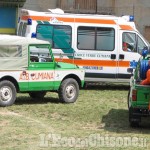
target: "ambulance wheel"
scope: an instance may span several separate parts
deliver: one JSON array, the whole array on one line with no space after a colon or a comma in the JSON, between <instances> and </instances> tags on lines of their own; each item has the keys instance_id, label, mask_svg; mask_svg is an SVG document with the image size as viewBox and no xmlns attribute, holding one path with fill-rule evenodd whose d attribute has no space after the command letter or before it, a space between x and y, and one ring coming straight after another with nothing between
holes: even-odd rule
<instances>
[{"instance_id":1,"label":"ambulance wheel","mask_svg":"<svg viewBox=\"0 0 150 150\"><path fill-rule=\"evenodd\" d=\"M133 114L134 111L132 107L130 107L129 110L129 122L131 127L139 127L139 125L141 118L140 116L136 115Z\"/></svg>"},{"instance_id":2,"label":"ambulance wheel","mask_svg":"<svg viewBox=\"0 0 150 150\"><path fill-rule=\"evenodd\" d=\"M46 94L46 92L44 91L37 91L35 92L29 92L30 97L34 99L36 98L43 99Z\"/></svg>"},{"instance_id":3,"label":"ambulance wheel","mask_svg":"<svg viewBox=\"0 0 150 150\"><path fill-rule=\"evenodd\" d=\"M6 106L10 106L15 102L16 98L16 88L13 83L7 80L3 80L5 81L1 81L0 84L0 106L5 107Z\"/></svg>"},{"instance_id":4,"label":"ambulance wheel","mask_svg":"<svg viewBox=\"0 0 150 150\"><path fill-rule=\"evenodd\" d=\"M79 86L76 80L75 80L71 78L67 78L69 79L65 79L61 84L60 88L59 89L59 93L58 91L59 98L61 102L69 103L73 103L77 100L79 93Z\"/></svg>"}]
</instances>

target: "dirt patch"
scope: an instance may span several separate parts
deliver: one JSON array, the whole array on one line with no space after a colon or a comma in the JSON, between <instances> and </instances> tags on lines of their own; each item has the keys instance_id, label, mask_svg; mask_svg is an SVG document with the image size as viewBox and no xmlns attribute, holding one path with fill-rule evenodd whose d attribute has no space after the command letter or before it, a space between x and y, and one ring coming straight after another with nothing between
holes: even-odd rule
<instances>
[{"instance_id":1,"label":"dirt patch","mask_svg":"<svg viewBox=\"0 0 150 150\"><path fill-rule=\"evenodd\" d=\"M0 115L3 116L10 116L19 117L20 120L20 117L23 121L24 120L30 124L32 123L37 124L42 127L45 128L47 128L52 131L54 130L49 126L51 125L46 124L41 121L27 116L20 114L10 111L2 111L4 112L0 112ZM6 124L5 120L3 124Z\"/></svg>"},{"instance_id":2,"label":"dirt patch","mask_svg":"<svg viewBox=\"0 0 150 150\"><path fill-rule=\"evenodd\" d=\"M0 115L5 116L23 116L19 114L11 111L6 111L4 112L0 112Z\"/></svg>"}]
</instances>

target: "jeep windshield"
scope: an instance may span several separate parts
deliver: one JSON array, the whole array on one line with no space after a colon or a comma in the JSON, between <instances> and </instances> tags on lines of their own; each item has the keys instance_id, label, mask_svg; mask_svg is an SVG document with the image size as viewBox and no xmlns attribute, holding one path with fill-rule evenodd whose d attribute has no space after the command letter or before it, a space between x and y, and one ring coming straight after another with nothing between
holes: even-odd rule
<instances>
[{"instance_id":1,"label":"jeep windshield","mask_svg":"<svg viewBox=\"0 0 150 150\"><path fill-rule=\"evenodd\" d=\"M44 46L33 46L35 45L31 46L30 47L29 51L30 49L30 61L33 62L52 62L52 59L49 51L49 47L47 46L42 45Z\"/></svg>"}]
</instances>

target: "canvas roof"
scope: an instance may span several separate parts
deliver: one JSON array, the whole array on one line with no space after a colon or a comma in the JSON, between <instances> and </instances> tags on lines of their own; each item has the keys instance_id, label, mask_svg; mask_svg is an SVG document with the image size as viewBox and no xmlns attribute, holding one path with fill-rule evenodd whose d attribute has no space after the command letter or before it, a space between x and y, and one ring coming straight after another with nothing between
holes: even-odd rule
<instances>
[{"instance_id":1,"label":"canvas roof","mask_svg":"<svg viewBox=\"0 0 150 150\"><path fill-rule=\"evenodd\" d=\"M19 44L23 45L36 44L49 44L49 42L41 40L39 40L35 38L31 38L18 36L12 35L0 35L0 45L4 45L7 44L5 45L9 44L7 45Z\"/></svg>"},{"instance_id":2,"label":"canvas roof","mask_svg":"<svg viewBox=\"0 0 150 150\"><path fill-rule=\"evenodd\" d=\"M10 35L0 35L0 70L20 70L24 69L28 67L28 46L31 44L49 44L49 42L40 40L33 38L22 37ZM13 50L16 51L16 55L15 55L11 57L10 58L9 53L11 54ZM19 50L19 54L18 52Z\"/></svg>"}]
</instances>

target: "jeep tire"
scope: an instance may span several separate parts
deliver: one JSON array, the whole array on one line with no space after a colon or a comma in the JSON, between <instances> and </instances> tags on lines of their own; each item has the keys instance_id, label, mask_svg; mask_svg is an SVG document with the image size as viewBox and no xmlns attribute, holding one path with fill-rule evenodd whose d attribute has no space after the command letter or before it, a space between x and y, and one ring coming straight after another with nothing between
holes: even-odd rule
<instances>
[{"instance_id":1,"label":"jeep tire","mask_svg":"<svg viewBox=\"0 0 150 150\"><path fill-rule=\"evenodd\" d=\"M0 82L0 106L6 107L4 106L10 106L15 102L16 98L16 88L13 83L7 80L4 80Z\"/></svg>"},{"instance_id":2,"label":"jeep tire","mask_svg":"<svg viewBox=\"0 0 150 150\"><path fill-rule=\"evenodd\" d=\"M62 102L69 103L73 103L77 100L79 93L79 86L76 80L71 78L70 78L63 80L61 84L58 92L59 98L60 101Z\"/></svg>"}]
</instances>

